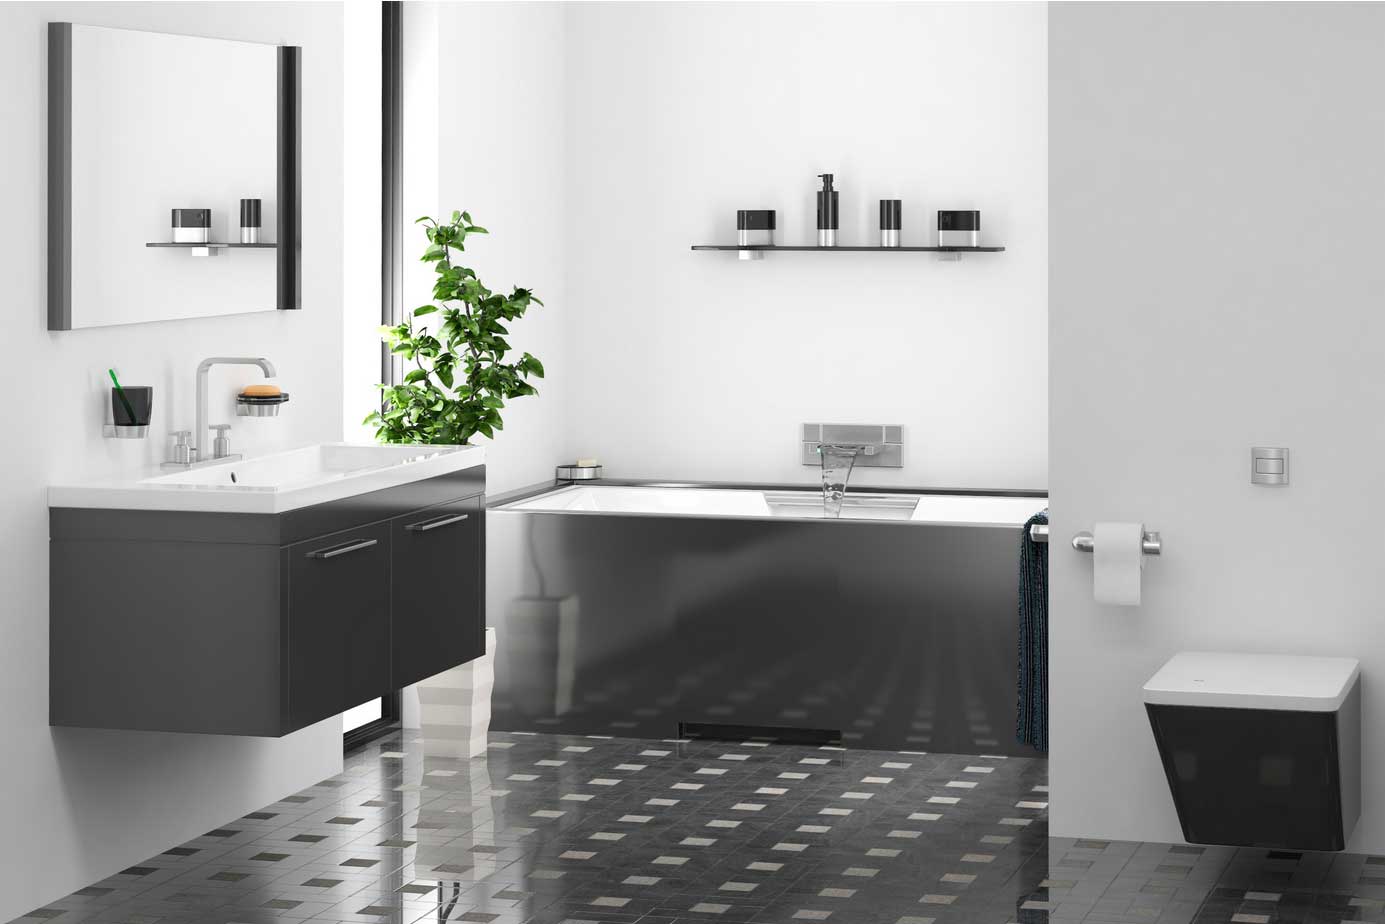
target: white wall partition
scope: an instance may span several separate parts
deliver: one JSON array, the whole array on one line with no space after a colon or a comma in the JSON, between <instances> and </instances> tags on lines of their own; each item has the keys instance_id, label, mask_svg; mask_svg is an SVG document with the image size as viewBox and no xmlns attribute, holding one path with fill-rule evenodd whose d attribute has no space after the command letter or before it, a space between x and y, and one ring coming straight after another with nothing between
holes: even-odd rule
<instances>
[{"instance_id":1,"label":"white wall partition","mask_svg":"<svg viewBox=\"0 0 1385 924\"><path fill-rule=\"evenodd\" d=\"M8 759L0 769L8 835L0 843L0 920L8 920L332 775L341 765L340 721L328 721L281 740L49 728L48 722L48 515L44 490L51 483L142 467L164 456L164 432L192 422L194 370L199 359L213 355L266 355L275 362L292 401L279 418L236 418L229 395L243 373L227 367L214 372L215 420L234 420L233 444L251 453L341 436L342 274L342 109L341 6L323 3L267 3L248 15L242 3L0 3L0 119L7 141L0 149L0 193L11 217L0 226L0 252L4 253L7 360L0 374L4 392L16 398L13 438L4 451L0 501L5 527L0 533L0 638L0 685ZM50 333L45 328L46 35L49 20L302 45L303 189L303 310ZM154 438L142 442L101 438L112 365L125 383L154 385Z\"/></svg>"},{"instance_id":2,"label":"white wall partition","mask_svg":"<svg viewBox=\"0 0 1385 924\"><path fill-rule=\"evenodd\" d=\"M1374 4L1073 4L1051 7L1051 361L1053 554L1051 562L1052 834L1179 842L1180 830L1141 702L1140 685L1180 649L1352 656L1363 662L1364 811L1349 850L1385 852L1385 739L1374 733L1385 699L1385 629L1379 519L1385 495L1375 462L1385 456L1385 430L1377 420L1385 391L1385 317L1376 202L1385 201L1385 121L1377 99L1385 74L1378 37L1385 32L1385 7ZM1098 606L1092 601L1091 558L1066 548L1067 537L1098 520L1140 520L1163 534L1164 554L1144 570L1144 604L1131 610ZM1284 488L1251 485L1249 448L1258 445L1290 447L1292 483Z\"/></svg>"}]
</instances>

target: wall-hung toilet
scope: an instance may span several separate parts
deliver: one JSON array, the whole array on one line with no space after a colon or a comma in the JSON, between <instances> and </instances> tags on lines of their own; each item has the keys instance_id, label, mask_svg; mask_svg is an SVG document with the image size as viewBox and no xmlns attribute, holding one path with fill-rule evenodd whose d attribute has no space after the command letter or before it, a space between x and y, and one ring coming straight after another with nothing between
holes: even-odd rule
<instances>
[{"instance_id":1,"label":"wall-hung toilet","mask_svg":"<svg viewBox=\"0 0 1385 924\"><path fill-rule=\"evenodd\" d=\"M1360 665L1356 659L1225 653L1187 652L1176 654L1144 686L1144 701L1186 841L1195 843L1309 850L1343 850L1359 817L1361 774Z\"/></svg>"}]
</instances>

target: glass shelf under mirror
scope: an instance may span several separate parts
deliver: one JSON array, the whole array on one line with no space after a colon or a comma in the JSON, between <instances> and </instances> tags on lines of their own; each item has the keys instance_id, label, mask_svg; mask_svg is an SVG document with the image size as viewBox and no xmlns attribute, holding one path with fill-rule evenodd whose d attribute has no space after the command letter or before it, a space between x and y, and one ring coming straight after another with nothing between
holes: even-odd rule
<instances>
[{"instance_id":1,"label":"glass shelf under mirror","mask_svg":"<svg viewBox=\"0 0 1385 924\"><path fill-rule=\"evenodd\" d=\"M188 242L147 242L145 246L152 248L200 248L223 249L235 248L254 249L272 249L277 247L277 243L269 242L243 243L231 242L206 242L202 243Z\"/></svg>"},{"instance_id":2,"label":"glass shelf under mirror","mask_svg":"<svg viewBox=\"0 0 1385 924\"><path fill-rule=\"evenodd\" d=\"M848 245L823 246L809 245L693 245L691 249L695 251L741 251L764 252L923 252L946 253L992 253L1005 251L1005 246L886 246L872 245L868 246Z\"/></svg>"}]
</instances>

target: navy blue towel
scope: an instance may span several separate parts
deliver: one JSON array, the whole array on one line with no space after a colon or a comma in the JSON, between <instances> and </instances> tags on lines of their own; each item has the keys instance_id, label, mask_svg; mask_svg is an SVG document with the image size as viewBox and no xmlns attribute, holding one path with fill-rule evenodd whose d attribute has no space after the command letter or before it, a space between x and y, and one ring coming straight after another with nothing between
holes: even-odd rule
<instances>
[{"instance_id":1,"label":"navy blue towel","mask_svg":"<svg viewBox=\"0 0 1385 924\"><path fill-rule=\"evenodd\" d=\"M1016 740L1022 744L1028 744L1045 754L1048 749L1048 638L1047 615L1048 587L1048 544L1034 542L1030 536L1030 526L1037 524L1048 525L1048 513L1047 509L1031 517L1024 525L1021 533L1019 583L1019 612Z\"/></svg>"}]
</instances>

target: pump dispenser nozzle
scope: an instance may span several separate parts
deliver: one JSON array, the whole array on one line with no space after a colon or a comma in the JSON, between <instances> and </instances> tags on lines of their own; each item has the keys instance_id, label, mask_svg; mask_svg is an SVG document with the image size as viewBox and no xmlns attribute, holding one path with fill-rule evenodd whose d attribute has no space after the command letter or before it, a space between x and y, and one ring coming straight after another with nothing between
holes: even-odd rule
<instances>
[{"instance_id":1,"label":"pump dispenser nozzle","mask_svg":"<svg viewBox=\"0 0 1385 924\"><path fill-rule=\"evenodd\" d=\"M833 174L827 173L818 175L823 181L822 189L817 193L817 215L818 247L831 247L836 245L836 232L839 226L838 209L838 191L833 188Z\"/></svg>"}]
</instances>

